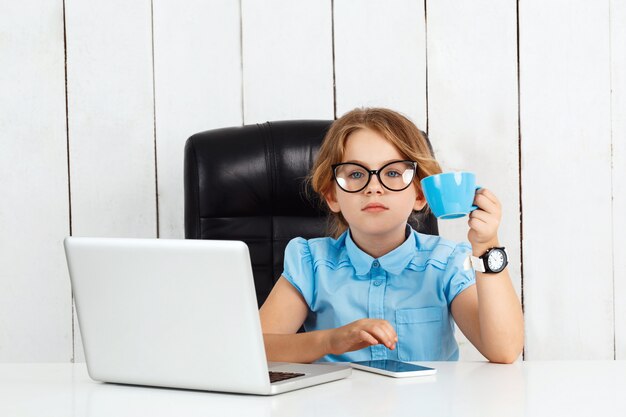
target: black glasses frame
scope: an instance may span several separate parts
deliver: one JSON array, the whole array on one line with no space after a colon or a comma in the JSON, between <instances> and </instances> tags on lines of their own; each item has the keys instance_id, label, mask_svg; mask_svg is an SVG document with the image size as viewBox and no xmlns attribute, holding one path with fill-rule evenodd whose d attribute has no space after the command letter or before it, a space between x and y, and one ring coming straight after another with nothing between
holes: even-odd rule
<instances>
[{"instance_id":1,"label":"black glasses frame","mask_svg":"<svg viewBox=\"0 0 626 417\"><path fill-rule=\"evenodd\" d=\"M413 182L417 173L417 162L409 160L395 160L387 163L380 168L376 170L371 170L364 166L358 163L352 162L347 162L335 164L331 165L333 172L333 177L335 181L341 190L345 192L352 193L356 193L361 191L367 187L373 175L376 175L380 184L386 189L390 191L397 192L402 191L408 188ZM400 189L392 189L385 185L380 176L380 172L384 170L388 166L400 162L405 162L413 165L414 170L413 177L409 183L404 187ZM364 169L368 174L368 178L366 182L363 187L357 190L351 191L346 190L342 187L337 179L337 168L343 165L349 165L356 165Z\"/></svg>"}]
</instances>

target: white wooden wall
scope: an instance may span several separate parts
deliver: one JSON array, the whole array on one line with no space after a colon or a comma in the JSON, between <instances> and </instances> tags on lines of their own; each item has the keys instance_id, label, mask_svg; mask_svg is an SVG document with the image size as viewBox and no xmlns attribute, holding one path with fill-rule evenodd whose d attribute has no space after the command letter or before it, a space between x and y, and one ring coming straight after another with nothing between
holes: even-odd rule
<instances>
[{"instance_id":1,"label":"white wooden wall","mask_svg":"<svg viewBox=\"0 0 626 417\"><path fill-rule=\"evenodd\" d=\"M335 46L336 116L338 117L356 107L369 106L388 107L403 113L412 119L422 130L426 130L427 109L426 92L426 38L424 4L424 0L395 0L384 2L373 0L360 1L357 8L354 1L346 0L334 0L334 42Z\"/></svg>"},{"instance_id":2,"label":"white wooden wall","mask_svg":"<svg viewBox=\"0 0 626 417\"><path fill-rule=\"evenodd\" d=\"M615 359L626 360L626 255L626 200L626 78L626 24L626 0L612 0L610 4L611 52L611 84L612 90L611 105L613 168L612 187L613 205L612 209L613 217L613 242L614 288L613 301L614 299Z\"/></svg>"},{"instance_id":3,"label":"white wooden wall","mask_svg":"<svg viewBox=\"0 0 626 417\"><path fill-rule=\"evenodd\" d=\"M0 361L83 361L80 335L74 323L71 292L61 242L66 235L183 238L183 143L192 133L213 128L285 119L332 119L357 106L385 106L401 111L429 134L443 169L473 170L481 185L494 191L505 207L500 239L512 254L511 276L524 305L526 321L525 359L626 359L626 194L626 0L476 1L469 4L447 0L334 0L295 2L286 0L140 1L32 0L0 3L0 334ZM466 240L466 220L440 222L441 235L457 240ZM480 359L480 354L459 334L462 359Z\"/></svg>"},{"instance_id":4,"label":"white wooden wall","mask_svg":"<svg viewBox=\"0 0 626 417\"><path fill-rule=\"evenodd\" d=\"M64 262L62 239L69 234L69 212L63 27L63 11L60 3L33 0L20 2L0 2L0 361L69 361L72 351L72 309L70 287Z\"/></svg>"},{"instance_id":5,"label":"white wooden wall","mask_svg":"<svg viewBox=\"0 0 626 417\"><path fill-rule=\"evenodd\" d=\"M186 139L193 134L205 130L242 124L242 86L240 16L239 3L229 0L215 1L193 0L179 1L165 0L153 3L155 106L156 142L157 153L159 236L166 238L179 238L184 236L183 225L183 150Z\"/></svg>"},{"instance_id":6,"label":"white wooden wall","mask_svg":"<svg viewBox=\"0 0 626 417\"><path fill-rule=\"evenodd\" d=\"M609 14L609 1L595 2L578 0L553 2L529 1L520 2L520 78L523 220L523 246L525 262L526 351L528 359L585 358L609 359L614 357L614 311L612 230L613 226L612 196L611 77Z\"/></svg>"},{"instance_id":7,"label":"white wooden wall","mask_svg":"<svg viewBox=\"0 0 626 417\"><path fill-rule=\"evenodd\" d=\"M243 65L243 119L246 124L264 122L268 120L299 119L333 119L332 48L331 4L329 0L307 1L303 2L288 0L241 0L242 57Z\"/></svg>"},{"instance_id":8,"label":"white wooden wall","mask_svg":"<svg viewBox=\"0 0 626 417\"><path fill-rule=\"evenodd\" d=\"M435 153L444 170L462 170L476 172L479 185L491 190L501 200L503 207L503 221L499 231L499 238L511 257L510 273L514 286L521 297L519 172L519 150L517 100L516 13L515 2L495 2L488 0L461 2L450 0L427 2L428 43L428 132L432 140ZM467 218L439 222L440 234L458 241L467 239ZM462 337L459 341L463 359L485 359Z\"/></svg>"}]
</instances>

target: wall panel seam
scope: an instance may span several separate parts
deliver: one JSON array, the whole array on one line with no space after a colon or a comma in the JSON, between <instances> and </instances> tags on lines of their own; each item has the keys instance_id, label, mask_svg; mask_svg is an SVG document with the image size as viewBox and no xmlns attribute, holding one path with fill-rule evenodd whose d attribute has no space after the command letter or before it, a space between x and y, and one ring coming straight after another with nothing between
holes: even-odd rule
<instances>
[{"instance_id":1,"label":"wall panel seam","mask_svg":"<svg viewBox=\"0 0 626 417\"><path fill-rule=\"evenodd\" d=\"M241 113L242 125L245 125L246 121L245 108L245 94L244 71L244 62L243 39L243 0L239 0L239 24L240 46L240 57L241 79Z\"/></svg>"},{"instance_id":2,"label":"wall panel seam","mask_svg":"<svg viewBox=\"0 0 626 417\"><path fill-rule=\"evenodd\" d=\"M522 311L524 314L524 265L523 261L524 257L523 236L523 204L522 193L523 189L522 180L522 143L521 120L521 102L520 98L521 94L520 67L520 31L519 8L519 0L516 1L516 23L517 71L517 110L518 132L518 187L519 211L520 233L519 243L520 251L520 294ZM524 342L524 346L522 352L522 360L525 360L526 347Z\"/></svg>"},{"instance_id":3,"label":"wall panel seam","mask_svg":"<svg viewBox=\"0 0 626 417\"><path fill-rule=\"evenodd\" d=\"M335 32L334 9L334 0L331 0L331 26L332 60L333 94L333 117L336 121L337 117L337 104L336 83L336 78L335 55Z\"/></svg>"},{"instance_id":4,"label":"wall panel seam","mask_svg":"<svg viewBox=\"0 0 626 417\"><path fill-rule=\"evenodd\" d=\"M156 92L155 69L155 50L154 43L155 45L154 36L154 2L151 0L150 4L151 8L150 18L151 20L151 45L152 67L152 82L153 104L153 131L154 153L155 190L156 223L156 237L159 238L160 236L159 201L159 186L158 175L157 140L156 117Z\"/></svg>"},{"instance_id":5,"label":"wall panel seam","mask_svg":"<svg viewBox=\"0 0 626 417\"><path fill-rule=\"evenodd\" d=\"M610 137L610 157L611 183L610 187L611 191L611 247L612 269L612 286L613 302L612 306L613 320L613 359L617 360L617 339L616 335L617 331L616 322L616 309L615 276L616 263L615 262L615 232L614 227L615 223L614 218L614 156L613 133L613 54L612 30L611 7L612 1L608 0L608 13L609 65L609 115Z\"/></svg>"},{"instance_id":6,"label":"wall panel seam","mask_svg":"<svg viewBox=\"0 0 626 417\"><path fill-rule=\"evenodd\" d=\"M429 105L428 86L429 82L428 61L428 27L427 8L427 4L428 0L424 0L424 31L425 39L424 37L425 49L424 53L425 61L424 63L425 67L425 85L426 117L426 128L425 126L426 135L429 136Z\"/></svg>"},{"instance_id":7,"label":"wall panel seam","mask_svg":"<svg viewBox=\"0 0 626 417\"><path fill-rule=\"evenodd\" d=\"M63 10L63 31L64 53L65 100L66 130L66 144L67 166L68 205L69 229L69 235L72 236L72 210L71 187L71 175L70 152L69 123L68 82L67 59L67 34L66 27L67 23L66 18L66 7L65 0L63 0L62 6ZM74 312L74 298L73 289L70 287L71 329L71 353L70 362L75 363L75 335Z\"/></svg>"}]
</instances>

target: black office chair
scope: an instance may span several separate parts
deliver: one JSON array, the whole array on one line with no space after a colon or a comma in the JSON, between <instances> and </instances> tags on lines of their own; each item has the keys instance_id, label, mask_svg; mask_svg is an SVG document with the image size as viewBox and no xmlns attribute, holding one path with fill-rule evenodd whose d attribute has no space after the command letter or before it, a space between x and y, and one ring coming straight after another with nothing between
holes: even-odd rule
<instances>
[{"instance_id":1,"label":"black office chair","mask_svg":"<svg viewBox=\"0 0 626 417\"><path fill-rule=\"evenodd\" d=\"M243 240L249 247L259 308L263 303L283 270L284 250L290 239L299 236L309 238L326 236L327 216L314 193L306 190L304 180L313 165L322 140L332 121L301 120L297 121L282 121L205 131L192 136L186 141L184 167L185 235L186 239L210 239ZM428 211L418 213L410 222L413 228L422 233L438 235L437 219Z\"/></svg>"}]
</instances>

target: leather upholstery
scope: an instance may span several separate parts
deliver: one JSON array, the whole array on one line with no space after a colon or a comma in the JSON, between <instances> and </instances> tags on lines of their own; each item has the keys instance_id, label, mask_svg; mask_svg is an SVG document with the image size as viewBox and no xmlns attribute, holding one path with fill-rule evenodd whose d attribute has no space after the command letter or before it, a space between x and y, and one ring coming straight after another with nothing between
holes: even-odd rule
<instances>
[{"instance_id":1,"label":"leather upholstery","mask_svg":"<svg viewBox=\"0 0 626 417\"><path fill-rule=\"evenodd\" d=\"M311 169L323 138L332 121L303 120L299 121L282 121L205 131L192 136L186 141L184 166L185 234L186 239L211 239L242 240L249 246L258 303L262 305L283 270L283 257L285 246L294 237L301 236L307 238L325 236L327 216L312 190L307 191L303 181ZM413 227L422 233L438 234L436 218L429 212L417 214L417 222L411 221Z\"/></svg>"}]
</instances>

